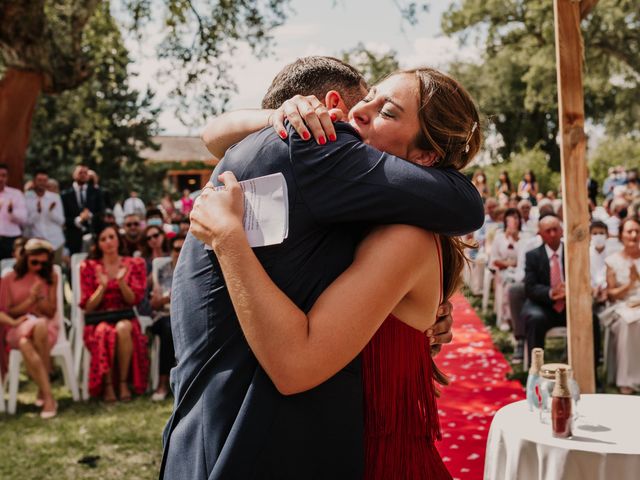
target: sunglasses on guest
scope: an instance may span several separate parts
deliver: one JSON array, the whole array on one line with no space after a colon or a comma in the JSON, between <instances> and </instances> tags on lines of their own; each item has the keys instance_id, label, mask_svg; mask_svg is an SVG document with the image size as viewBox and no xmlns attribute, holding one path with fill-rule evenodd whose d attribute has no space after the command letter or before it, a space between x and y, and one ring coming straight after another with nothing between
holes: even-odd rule
<instances>
[{"instance_id":1,"label":"sunglasses on guest","mask_svg":"<svg viewBox=\"0 0 640 480\"><path fill-rule=\"evenodd\" d=\"M45 266L48 262L47 261L43 261L36 259L30 259L29 261L29 265L35 267L41 266Z\"/></svg>"},{"instance_id":2,"label":"sunglasses on guest","mask_svg":"<svg viewBox=\"0 0 640 480\"><path fill-rule=\"evenodd\" d=\"M174 246L172 249L174 252L179 253L180 253L182 246Z\"/></svg>"},{"instance_id":3,"label":"sunglasses on guest","mask_svg":"<svg viewBox=\"0 0 640 480\"><path fill-rule=\"evenodd\" d=\"M127 222L129 223L125 223L125 227L136 227L140 225L140 223L138 222Z\"/></svg>"},{"instance_id":4,"label":"sunglasses on guest","mask_svg":"<svg viewBox=\"0 0 640 480\"><path fill-rule=\"evenodd\" d=\"M149 241L153 239L159 238L158 237L162 234L160 233L153 233L155 234L151 234L147 236L146 235L146 240Z\"/></svg>"}]
</instances>

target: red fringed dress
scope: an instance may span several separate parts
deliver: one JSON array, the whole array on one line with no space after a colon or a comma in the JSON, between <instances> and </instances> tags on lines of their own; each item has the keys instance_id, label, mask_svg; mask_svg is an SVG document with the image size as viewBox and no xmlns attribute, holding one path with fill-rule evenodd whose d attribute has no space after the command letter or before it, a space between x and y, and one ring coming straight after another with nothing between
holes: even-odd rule
<instances>
[{"instance_id":1,"label":"red fringed dress","mask_svg":"<svg viewBox=\"0 0 640 480\"><path fill-rule=\"evenodd\" d=\"M104 375L112 369L114 385L119 381L117 368L113 369L115 362L116 332L115 325L102 322L97 325L85 325L83 337L85 344L91 355L89 378L89 392L91 397L98 397L102 392ZM128 381L132 386L135 393L140 394L146 392L149 367L149 363L147 351L147 337L143 334L136 318L131 318L133 349ZM135 294L135 306L140 302L146 290L146 269L143 258L122 257L120 262L129 269L124 279ZM98 281L96 273L96 264L102 264L102 260L85 260L81 266L80 272L81 278L81 295L80 306L82 309L98 286ZM103 299L96 311L115 310L131 308L124 300L116 279L109 279Z\"/></svg>"},{"instance_id":2,"label":"red fringed dress","mask_svg":"<svg viewBox=\"0 0 640 480\"><path fill-rule=\"evenodd\" d=\"M430 346L428 339L424 333L411 327L390 314L365 348L362 355L365 427L365 480L448 480L452 478L445 466L434 444L436 439L441 440Z\"/></svg>"}]
</instances>

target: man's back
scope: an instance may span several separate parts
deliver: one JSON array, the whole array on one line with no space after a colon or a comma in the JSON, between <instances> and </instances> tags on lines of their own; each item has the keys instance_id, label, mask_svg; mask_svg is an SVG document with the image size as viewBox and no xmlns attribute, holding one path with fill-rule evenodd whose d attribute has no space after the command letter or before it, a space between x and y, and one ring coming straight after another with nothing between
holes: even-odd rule
<instances>
[{"instance_id":1,"label":"man's back","mask_svg":"<svg viewBox=\"0 0 640 480\"><path fill-rule=\"evenodd\" d=\"M179 478L189 471L188 478L358 478L362 471L362 398L359 359L355 360L331 379L310 391L287 397L279 394L252 354L241 332L214 255L189 235L175 271L171 319L178 363L171 374L177 407L165 433L165 478ZM321 293L350 264L363 228L357 221L377 219L388 223L394 220L411 222L412 216L424 217L424 213L396 205L396 195L404 195L396 185L390 185L378 198L370 194L381 188L377 182L388 182L387 175L400 172L403 176L422 171L406 162L399 163L371 150L364 152L350 127L339 127L339 140L325 150L316 152L312 143L301 144L294 136L289 145L267 129L248 138L229 151L213 175L231 169L240 180L279 172L283 173L288 184L289 206L289 237L283 244L253 250L272 279L303 311L308 311ZM478 194L471 184L454 175L454 182L460 184L473 205ZM482 218L480 201L473 210L475 217L467 228L477 227ZM366 154L369 165L347 164L347 159ZM316 158L325 153L338 163L317 163ZM418 201L414 191L402 203L406 203ZM393 163L392 173L385 170Z\"/></svg>"}]
</instances>

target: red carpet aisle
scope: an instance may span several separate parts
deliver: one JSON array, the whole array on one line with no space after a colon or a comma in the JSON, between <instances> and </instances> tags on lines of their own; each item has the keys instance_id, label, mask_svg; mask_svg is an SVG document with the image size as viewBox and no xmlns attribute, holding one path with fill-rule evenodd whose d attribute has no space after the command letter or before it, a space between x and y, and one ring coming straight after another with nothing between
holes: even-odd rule
<instances>
[{"instance_id":1,"label":"red carpet aisle","mask_svg":"<svg viewBox=\"0 0 640 480\"><path fill-rule=\"evenodd\" d=\"M454 306L454 339L452 344L445 347L436 360L441 369L451 378L451 385L445 388L439 401L440 418L443 436L442 442L438 442L438 448L446 464L454 479L465 480L481 480L483 476L485 450L487 437L492 417L498 409L505 405L524 398L524 389L518 381L508 381L505 376L510 370L510 366L500 352L494 347L490 334L467 300L460 293L451 299Z\"/></svg>"}]
</instances>

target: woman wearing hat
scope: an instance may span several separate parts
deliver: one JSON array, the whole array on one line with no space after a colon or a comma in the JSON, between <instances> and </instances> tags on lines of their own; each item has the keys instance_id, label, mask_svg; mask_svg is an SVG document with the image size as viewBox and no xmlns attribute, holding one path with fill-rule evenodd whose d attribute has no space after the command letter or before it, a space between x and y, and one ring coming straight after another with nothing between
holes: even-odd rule
<instances>
[{"instance_id":1,"label":"woman wearing hat","mask_svg":"<svg viewBox=\"0 0 640 480\"><path fill-rule=\"evenodd\" d=\"M57 405L52 395L49 377L51 366L50 352L57 340L60 324L57 312L57 285L60 280L53 270L53 247L47 240L32 239L26 242L23 253L18 259L13 270L3 277L0 286L0 311L5 312L12 321L1 322L9 326L4 337L9 347L21 351L28 372L39 388L36 404L42 407L41 418L51 418L56 415Z\"/></svg>"}]
</instances>

